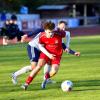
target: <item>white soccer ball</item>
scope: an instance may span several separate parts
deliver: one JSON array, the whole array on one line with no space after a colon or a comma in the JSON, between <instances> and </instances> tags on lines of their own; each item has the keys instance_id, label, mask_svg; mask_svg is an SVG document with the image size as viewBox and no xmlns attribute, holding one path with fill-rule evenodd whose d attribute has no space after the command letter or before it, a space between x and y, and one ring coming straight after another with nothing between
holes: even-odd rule
<instances>
[{"instance_id":1,"label":"white soccer ball","mask_svg":"<svg viewBox=\"0 0 100 100\"><path fill-rule=\"evenodd\" d=\"M66 80L61 83L61 88L64 92L68 92L72 90L73 84L70 80Z\"/></svg>"}]
</instances>

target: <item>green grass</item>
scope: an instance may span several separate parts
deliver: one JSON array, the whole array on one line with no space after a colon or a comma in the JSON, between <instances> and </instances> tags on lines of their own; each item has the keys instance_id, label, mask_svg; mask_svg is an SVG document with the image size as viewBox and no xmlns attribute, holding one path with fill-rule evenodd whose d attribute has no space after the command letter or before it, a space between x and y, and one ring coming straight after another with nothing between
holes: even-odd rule
<instances>
[{"instance_id":1,"label":"green grass","mask_svg":"<svg viewBox=\"0 0 100 100\"><path fill-rule=\"evenodd\" d=\"M79 51L81 52L81 56L79 57L75 57L75 56L64 53L62 59L60 69L58 73L52 79L58 82L55 84L48 84L45 90L42 90L40 87L43 77L43 68L42 70L34 80L30 86L29 87L27 91L23 91L20 87L22 83L24 83L26 78L29 73L27 73L23 75L21 75L18 79L19 82L18 85L14 86L11 81L11 73L21 68L26 65L29 65L29 60L27 56L26 45L27 44L20 44L5 46L0 46L0 100L100 100L100 36L86 36L82 37L76 37L72 38L71 43L71 48L77 51ZM73 91L68 93L65 93L61 90L60 85L63 80L71 80L73 83L74 84Z\"/></svg>"}]
</instances>

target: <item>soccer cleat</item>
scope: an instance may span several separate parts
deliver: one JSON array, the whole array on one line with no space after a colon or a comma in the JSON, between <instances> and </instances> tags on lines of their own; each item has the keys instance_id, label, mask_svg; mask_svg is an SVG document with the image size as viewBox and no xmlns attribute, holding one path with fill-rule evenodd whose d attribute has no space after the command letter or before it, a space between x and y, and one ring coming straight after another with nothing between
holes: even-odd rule
<instances>
[{"instance_id":1,"label":"soccer cleat","mask_svg":"<svg viewBox=\"0 0 100 100\"><path fill-rule=\"evenodd\" d=\"M49 78L47 81L47 84L50 84L48 83L53 84L57 82L55 81L54 81Z\"/></svg>"},{"instance_id":2,"label":"soccer cleat","mask_svg":"<svg viewBox=\"0 0 100 100\"><path fill-rule=\"evenodd\" d=\"M23 84L21 87L22 89L27 90L28 86L28 84Z\"/></svg>"},{"instance_id":3,"label":"soccer cleat","mask_svg":"<svg viewBox=\"0 0 100 100\"><path fill-rule=\"evenodd\" d=\"M45 89L48 79L46 79L42 82L41 87L43 89Z\"/></svg>"},{"instance_id":4,"label":"soccer cleat","mask_svg":"<svg viewBox=\"0 0 100 100\"><path fill-rule=\"evenodd\" d=\"M12 81L15 86L17 83L17 78L14 74L13 72L12 75Z\"/></svg>"}]
</instances>

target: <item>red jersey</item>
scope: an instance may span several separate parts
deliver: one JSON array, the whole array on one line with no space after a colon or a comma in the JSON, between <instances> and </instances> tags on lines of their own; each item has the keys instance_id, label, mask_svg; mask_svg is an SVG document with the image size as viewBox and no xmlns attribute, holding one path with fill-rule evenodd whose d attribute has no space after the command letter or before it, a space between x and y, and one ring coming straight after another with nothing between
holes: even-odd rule
<instances>
[{"instance_id":1,"label":"red jersey","mask_svg":"<svg viewBox=\"0 0 100 100\"><path fill-rule=\"evenodd\" d=\"M61 56L63 51L62 44L62 38L65 37L65 32L63 32L60 34L58 34L54 33L54 34L51 38L47 38L46 35L46 33L44 32L42 32L39 39L40 44L44 44L44 46L48 52L56 55L57 56Z\"/></svg>"}]
</instances>

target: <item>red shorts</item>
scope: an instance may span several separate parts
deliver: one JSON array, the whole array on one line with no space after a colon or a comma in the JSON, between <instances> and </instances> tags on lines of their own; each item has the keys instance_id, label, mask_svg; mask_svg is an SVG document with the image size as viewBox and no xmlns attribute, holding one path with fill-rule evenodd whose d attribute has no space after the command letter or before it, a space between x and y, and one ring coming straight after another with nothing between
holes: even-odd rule
<instances>
[{"instance_id":1,"label":"red shorts","mask_svg":"<svg viewBox=\"0 0 100 100\"><path fill-rule=\"evenodd\" d=\"M59 65L60 64L61 56L56 56L55 59L51 60L53 59L51 59L43 53L41 52L39 60L40 59L45 59L46 63L54 64L58 64Z\"/></svg>"}]
</instances>

